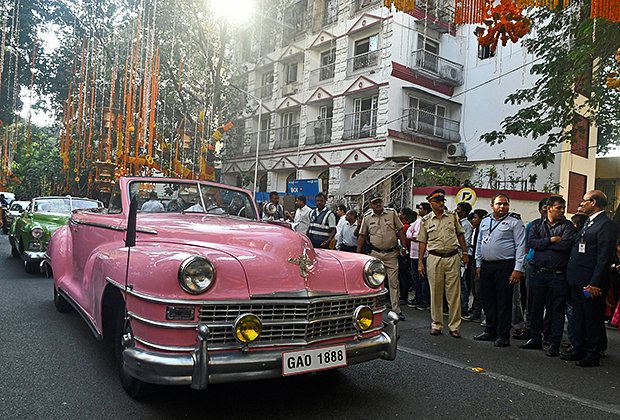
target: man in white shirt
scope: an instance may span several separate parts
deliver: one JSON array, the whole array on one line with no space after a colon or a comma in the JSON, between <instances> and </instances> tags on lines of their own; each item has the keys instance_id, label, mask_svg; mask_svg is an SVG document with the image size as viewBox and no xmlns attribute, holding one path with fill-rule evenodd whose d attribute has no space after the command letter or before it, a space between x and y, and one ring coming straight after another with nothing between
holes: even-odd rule
<instances>
[{"instance_id":1,"label":"man in white shirt","mask_svg":"<svg viewBox=\"0 0 620 420\"><path fill-rule=\"evenodd\" d=\"M308 231L310 214L312 211L312 209L306 205L306 199L305 195L298 195L295 199L295 204L297 209L294 213L294 218L288 212L286 213L287 217L291 223L293 230L299 233L304 234Z\"/></svg>"},{"instance_id":2,"label":"man in white shirt","mask_svg":"<svg viewBox=\"0 0 620 420\"><path fill-rule=\"evenodd\" d=\"M344 217L345 217L345 223L341 227L337 234L337 242L336 249L341 251L352 252L357 252L357 246L358 236L354 234L358 227L357 218L357 212L354 210L349 210Z\"/></svg>"},{"instance_id":3,"label":"man in white shirt","mask_svg":"<svg viewBox=\"0 0 620 420\"><path fill-rule=\"evenodd\" d=\"M141 207L141 211L148 212L164 212L165 210L163 204L159 201L158 200L157 192L153 191L149 193L149 201L145 202Z\"/></svg>"},{"instance_id":4,"label":"man in white shirt","mask_svg":"<svg viewBox=\"0 0 620 420\"><path fill-rule=\"evenodd\" d=\"M345 205L341 204L339 204L336 208L335 212L338 222L337 221L336 232L336 237L337 239L339 233L342 228L343 225L346 224L346 220L345 216L347 212L347 209Z\"/></svg>"},{"instance_id":5,"label":"man in white shirt","mask_svg":"<svg viewBox=\"0 0 620 420\"><path fill-rule=\"evenodd\" d=\"M411 240L410 245L411 272L414 285L415 297L413 300L407 302L407 306L423 311L430 309L430 287L426 276L421 276L418 271L418 266L419 258L422 257L425 262L427 254L419 257L419 243L417 239L420 229L421 222L423 217L432 211L429 203L419 203L416 207L418 211L418 216L415 221L411 224L406 233L406 237Z\"/></svg>"}]
</instances>

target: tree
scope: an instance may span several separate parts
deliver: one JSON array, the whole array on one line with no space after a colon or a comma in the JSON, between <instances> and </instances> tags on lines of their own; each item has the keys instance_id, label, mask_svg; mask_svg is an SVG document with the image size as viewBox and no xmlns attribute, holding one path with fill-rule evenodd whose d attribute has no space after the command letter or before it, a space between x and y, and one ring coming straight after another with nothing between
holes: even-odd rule
<instances>
[{"instance_id":1,"label":"tree","mask_svg":"<svg viewBox=\"0 0 620 420\"><path fill-rule=\"evenodd\" d=\"M30 132L30 147L26 147L26 142L24 138L25 131L21 122L22 127L12 126L7 128L8 130L19 129L20 134L12 164L12 170L17 179L8 182L8 189L14 193L20 199L24 200L43 195L64 194L69 193L65 189L61 173L62 163L59 157L58 140L58 127L39 128L32 125Z\"/></svg>"},{"instance_id":2,"label":"tree","mask_svg":"<svg viewBox=\"0 0 620 420\"><path fill-rule=\"evenodd\" d=\"M599 129L598 151L603 152L620 143L620 92L606 87L606 80L609 72L620 64L613 58L619 46L617 42L620 37L620 24L599 19L595 22L589 18L589 3L585 2L581 7L559 8L554 10L539 8L532 15L533 27L531 33L536 34L523 41L524 47L538 58L530 71L539 78L535 85L526 89L521 89L508 96L504 103L522 106L515 114L504 119L501 124L501 129L483 134L480 138L490 144L502 143L510 135L537 140L546 137L539 145L533 156L533 162L545 168L555 160L554 148L565 141L572 142L585 128L577 123L578 113L587 117L588 121L597 125ZM580 104L579 97L580 92L586 96L585 102Z\"/></svg>"}]
</instances>

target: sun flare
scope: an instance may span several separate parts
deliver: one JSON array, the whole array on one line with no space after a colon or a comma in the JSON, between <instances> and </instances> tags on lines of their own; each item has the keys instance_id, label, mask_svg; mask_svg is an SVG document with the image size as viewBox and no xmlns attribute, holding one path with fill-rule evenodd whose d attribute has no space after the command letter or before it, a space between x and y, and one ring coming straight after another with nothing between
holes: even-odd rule
<instances>
[{"instance_id":1,"label":"sun flare","mask_svg":"<svg viewBox=\"0 0 620 420\"><path fill-rule=\"evenodd\" d=\"M241 24L247 22L255 11L255 0L210 0L210 6L215 16L220 19L225 19L231 24Z\"/></svg>"}]
</instances>

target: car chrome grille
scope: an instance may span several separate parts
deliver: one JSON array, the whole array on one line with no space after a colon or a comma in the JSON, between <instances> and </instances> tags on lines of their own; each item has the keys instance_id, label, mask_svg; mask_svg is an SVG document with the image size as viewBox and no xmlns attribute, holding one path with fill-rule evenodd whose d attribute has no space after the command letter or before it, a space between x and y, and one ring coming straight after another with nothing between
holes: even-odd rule
<instances>
[{"instance_id":1,"label":"car chrome grille","mask_svg":"<svg viewBox=\"0 0 620 420\"><path fill-rule=\"evenodd\" d=\"M286 303L272 303L268 302L241 304L224 304L202 305L200 309L199 320L209 326L210 335L208 341L209 347L218 347L238 344L234 338L232 325L239 315L251 313L259 317L263 323L263 330L256 344L280 344L290 342L302 344L357 333L352 321L353 311L359 306L363 305L375 308L384 301L379 296L338 299L314 300L310 302L293 301Z\"/></svg>"}]
</instances>

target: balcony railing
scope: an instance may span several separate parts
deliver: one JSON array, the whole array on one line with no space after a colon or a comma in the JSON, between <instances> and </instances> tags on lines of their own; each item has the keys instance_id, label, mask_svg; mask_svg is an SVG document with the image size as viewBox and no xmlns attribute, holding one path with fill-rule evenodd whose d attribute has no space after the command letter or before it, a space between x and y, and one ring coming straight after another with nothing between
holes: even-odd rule
<instances>
[{"instance_id":1,"label":"balcony railing","mask_svg":"<svg viewBox=\"0 0 620 420\"><path fill-rule=\"evenodd\" d=\"M450 61L428 51L420 49L413 52L411 67L415 69L421 69L431 73L448 83L455 86L459 86L463 84L463 65Z\"/></svg>"},{"instance_id":2,"label":"balcony railing","mask_svg":"<svg viewBox=\"0 0 620 420\"><path fill-rule=\"evenodd\" d=\"M325 118L314 121L308 122L307 125L306 139L305 144L308 145L312 145L329 143L331 141L332 129L332 118Z\"/></svg>"},{"instance_id":3,"label":"balcony railing","mask_svg":"<svg viewBox=\"0 0 620 420\"><path fill-rule=\"evenodd\" d=\"M267 84L260 87L255 90L255 96L261 99L271 99L272 97L273 92L274 88L274 83L269 83L271 84Z\"/></svg>"},{"instance_id":4,"label":"balcony railing","mask_svg":"<svg viewBox=\"0 0 620 420\"><path fill-rule=\"evenodd\" d=\"M403 132L411 134L418 134L435 137L450 142L456 142L460 141L459 126L459 122L451 120L439 115L416 108L403 109L402 128Z\"/></svg>"},{"instance_id":5,"label":"balcony railing","mask_svg":"<svg viewBox=\"0 0 620 420\"><path fill-rule=\"evenodd\" d=\"M313 87L333 79L335 75L335 62L321 67L310 72L310 86Z\"/></svg>"},{"instance_id":6,"label":"balcony railing","mask_svg":"<svg viewBox=\"0 0 620 420\"><path fill-rule=\"evenodd\" d=\"M368 69L379 66L380 50L376 50L354 56L348 59L347 64L347 70L349 74L361 70Z\"/></svg>"},{"instance_id":7,"label":"balcony railing","mask_svg":"<svg viewBox=\"0 0 620 420\"><path fill-rule=\"evenodd\" d=\"M381 3L383 2L380 0L354 0L353 2L353 6L352 8L354 13L364 10L368 9Z\"/></svg>"},{"instance_id":8,"label":"balcony railing","mask_svg":"<svg viewBox=\"0 0 620 420\"><path fill-rule=\"evenodd\" d=\"M300 124L299 123L288 126L284 126L274 130L276 135L276 141L274 149L279 149L286 148L297 147L299 143L299 134Z\"/></svg>"},{"instance_id":9,"label":"balcony railing","mask_svg":"<svg viewBox=\"0 0 620 420\"><path fill-rule=\"evenodd\" d=\"M261 130L260 135L260 141L259 152L269 151L269 142L270 134L271 130ZM247 135L246 142L250 144L250 153L256 153L256 144L257 132L252 132Z\"/></svg>"},{"instance_id":10,"label":"balcony railing","mask_svg":"<svg viewBox=\"0 0 620 420\"><path fill-rule=\"evenodd\" d=\"M453 2L444 0L420 0L416 2L416 7L419 8L425 12L428 17L433 17L446 24L453 25L454 19L454 13Z\"/></svg>"},{"instance_id":11,"label":"balcony railing","mask_svg":"<svg viewBox=\"0 0 620 420\"><path fill-rule=\"evenodd\" d=\"M365 138L375 137L376 133L376 109L372 109L349 114L345 114L345 127L343 135L343 139L347 140Z\"/></svg>"}]
</instances>

